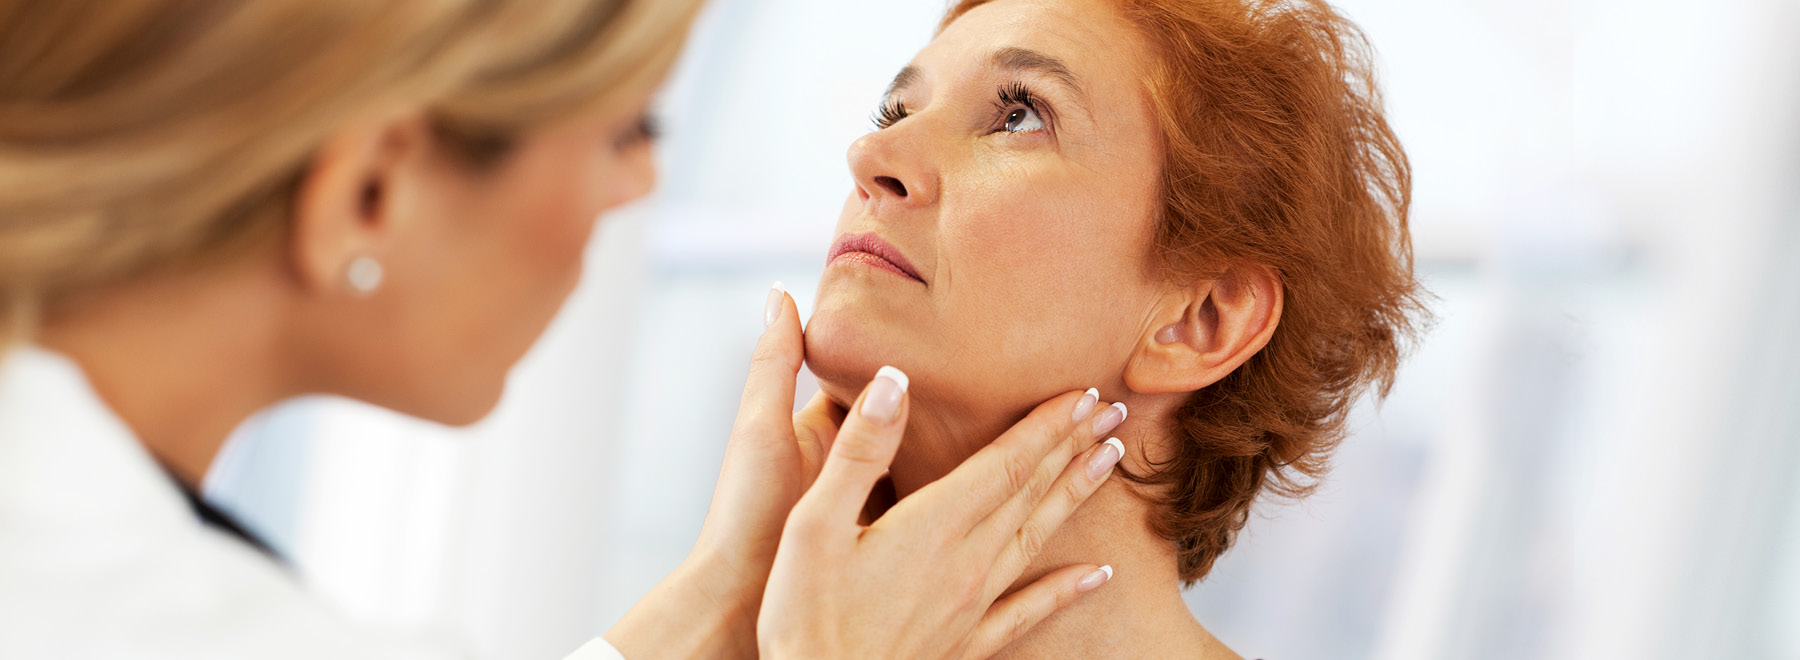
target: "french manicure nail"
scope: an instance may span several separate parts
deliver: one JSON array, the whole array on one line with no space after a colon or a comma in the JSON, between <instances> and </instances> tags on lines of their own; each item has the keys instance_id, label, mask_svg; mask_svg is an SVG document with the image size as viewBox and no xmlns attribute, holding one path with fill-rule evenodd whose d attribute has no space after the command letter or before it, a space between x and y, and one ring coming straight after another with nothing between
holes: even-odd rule
<instances>
[{"instance_id":1,"label":"french manicure nail","mask_svg":"<svg viewBox=\"0 0 1800 660\"><path fill-rule=\"evenodd\" d=\"M1125 405L1121 402L1115 402L1098 414L1094 421L1093 436L1100 436L1109 433L1125 420L1128 413Z\"/></svg>"},{"instance_id":2,"label":"french manicure nail","mask_svg":"<svg viewBox=\"0 0 1800 660\"><path fill-rule=\"evenodd\" d=\"M1073 411L1072 420L1078 423L1089 415L1098 400L1098 391L1094 388L1089 388L1077 403Z\"/></svg>"},{"instance_id":3,"label":"french manicure nail","mask_svg":"<svg viewBox=\"0 0 1800 660\"><path fill-rule=\"evenodd\" d=\"M901 401L905 394L909 383L908 378L903 372L893 366L883 366L877 373L875 379L869 386L860 410L863 417L882 425L886 425L894 421Z\"/></svg>"},{"instance_id":4,"label":"french manicure nail","mask_svg":"<svg viewBox=\"0 0 1800 660\"><path fill-rule=\"evenodd\" d=\"M765 328L771 326L780 316L784 306L785 290L784 285L778 281L773 284L768 296L765 306Z\"/></svg>"},{"instance_id":5,"label":"french manicure nail","mask_svg":"<svg viewBox=\"0 0 1800 660\"><path fill-rule=\"evenodd\" d=\"M1106 565L1083 576L1077 585L1077 593L1084 593L1092 590L1109 581L1113 574L1113 570L1110 565Z\"/></svg>"},{"instance_id":6,"label":"french manicure nail","mask_svg":"<svg viewBox=\"0 0 1800 660\"><path fill-rule=\"evenodd\" d=\"M1099 479L1115 466L1123 456L1123 444L1118 438L1110 438L1101 444L1104 445L1089 458L1086 468L1088 476L1092 479Z\"/></svg>"}]
</instances>

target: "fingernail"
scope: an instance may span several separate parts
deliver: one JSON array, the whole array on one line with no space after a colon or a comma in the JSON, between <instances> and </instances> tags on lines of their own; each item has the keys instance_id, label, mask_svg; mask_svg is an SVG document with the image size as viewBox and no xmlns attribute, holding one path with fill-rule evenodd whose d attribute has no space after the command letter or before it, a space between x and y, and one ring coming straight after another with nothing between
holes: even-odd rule
<instances>
[{"instance_id":1,"label":"fingernail","mask_svg":"<svg viewBox=\"0 0 1800 660\"><path fill-rule=\"evenodd\" d=\"M765 328L771 326L780 316L784 305L785 289L781 282L777 281L772 286L765 305Z\"/></svg>"},{"instance_id":2,"label":"fingernail","mask_svg":"<svg viewBox=\"0 0 1800 660\"><path fill-rule=\"evenodd\" d=\"M1118 438L1110 438L1089 458L1086 469L1090 479L1098 479L1103 476L1119 462L1123 455L1123 444Z\"/></svg>"},{"instance_id":3,"label":"fingernail","mask_svg":"<svg viewBox=\"0 0 1800 660\"><path fill-rule=\"evenodd\" d=\"M877 373L866 394L860 411L863 417L882 425L892 423L896 417L899 405L906 392L909 383L908 378L903 372L893 366L883 366Z\"/></svg>"},{"instance_id":4,"label":"fingernail","mask_svg":"<svg viewBox=\"0 0 1800 660\"><path fill-rule=\"evenodd\" d=\"M1100 568L1090 572L1081 578L1077 585L1077 593L1084 593L1092 590L1109 581L1113 574L1113 568L1109 565L1105 565Z\"/></svg>"},{"instance_id":5,"label":"fingernail","mask_svg":"<svg viewBox=\"0 0 1800 660\"><path fill-rule=\"evenodd\" d=\"M1104 435L1110 432L1123 422L1127 415L1126 406L1121 402L1115 402L1099 413L1094 422L1093 435L1098 436Z\"/></svg>"},{"instance_id":6,"label":"fingernail","mask_svg":"<svg viewBox=\"0 0 1800 660\"><path fill-rule=\"evenodd\" d=\"M1075 406L1072 416L1072 420L1077 423L1086 418L1092 410L1098 399L1098 391L1094 388L1089 388Z\"/></svg>"}]
</instances>

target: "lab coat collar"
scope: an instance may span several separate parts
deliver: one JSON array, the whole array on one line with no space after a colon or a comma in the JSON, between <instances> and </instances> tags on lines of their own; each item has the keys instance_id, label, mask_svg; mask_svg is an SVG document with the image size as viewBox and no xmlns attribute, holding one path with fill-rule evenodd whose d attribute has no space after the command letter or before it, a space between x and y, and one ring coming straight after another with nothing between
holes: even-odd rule
<instances>
[{"instance_id":1,"label":"lab coat collar","mask_svg":"<svg viewBox=\"0 0 1800 660\"><path fill-rule=\"evenodd\" d=\"M0 524L1 529L85 526L96 525L118 530L189 529L199 526L181 494L127 426L98 398L78 364L65 357L38 347L26 346L7 352L0 367Z\"/></svg>"}]
</instances>

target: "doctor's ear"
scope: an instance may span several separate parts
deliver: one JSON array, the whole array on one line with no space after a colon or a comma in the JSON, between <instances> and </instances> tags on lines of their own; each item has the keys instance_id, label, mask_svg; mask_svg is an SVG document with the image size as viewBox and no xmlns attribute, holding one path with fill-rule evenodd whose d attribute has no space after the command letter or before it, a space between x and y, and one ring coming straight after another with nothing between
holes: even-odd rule
<instances>
[{"instance_id":1,"label":"doctor's ear","mask_svg":"<svg viewBox=\"0 0 1800 660\"><path fill-rule=\"evenodd\" d=\"M409 210L398 191L413 180L430 138L425 121L412 117L352 126L332 134L316 152L295 190L290 231L290 255L301 283L310 291L367 297L380 288L392 243Z\"/></svg>"},{"instance_id":2,"label":"doctor's ear","mask_svg":"<svg viewBox=\"0 0 1800 660\"><path fill-rule=\"evenodd\" d=\"M1194 392L1221 380L1266 346L1280 319L1284 295L1280 281L1273 269L1265 266L1234 266L1214 279L1199 281L1188 287L1172 290L1160 300L1123 376L1129 389L1140 394Z\"/></svg>"}]
</instances>

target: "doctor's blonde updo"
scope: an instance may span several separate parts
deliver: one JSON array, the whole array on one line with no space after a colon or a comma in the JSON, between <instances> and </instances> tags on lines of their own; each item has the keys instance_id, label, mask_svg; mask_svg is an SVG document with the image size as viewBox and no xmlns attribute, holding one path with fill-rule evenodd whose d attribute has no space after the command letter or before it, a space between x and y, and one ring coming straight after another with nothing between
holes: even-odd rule
<instances>
[{"instance_id":1,"label":"doctor's blonde updo","mask_svg":"<svg viewBox=\"0 0 1800 660\"><path fill-rule=\"evenodd\" d=\"M23 0L0 2L0 346L29 334L40 309L67 295L154 269L227 254L280 237L288 215L292 189L306 171L311 153L334 131L353 121L387 112L424 112L447 149L478 169L505 157L514 138L535 125L585 112L606 112L656 83L678 54L699 0L254 0Z\"/></svg>"}]
</instances>

